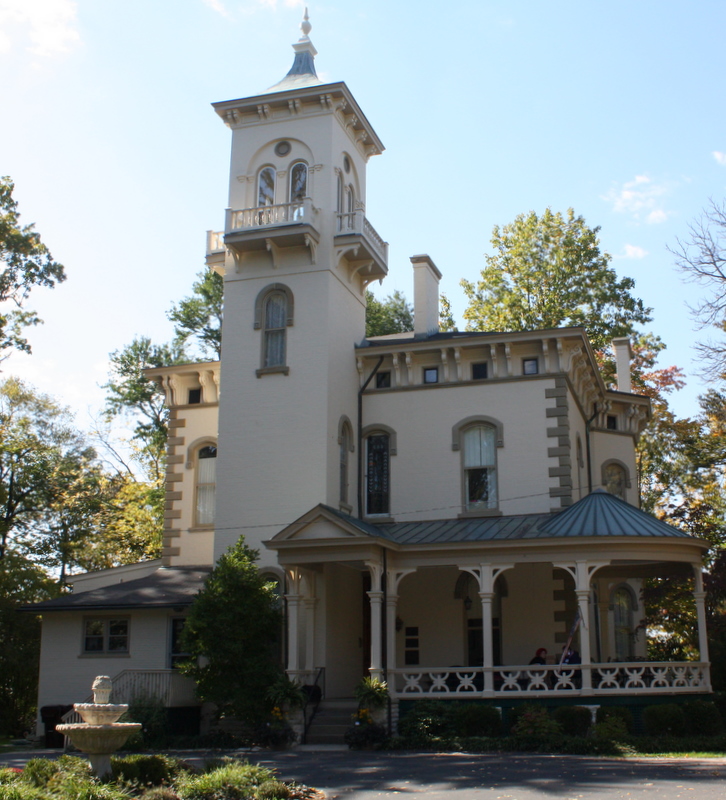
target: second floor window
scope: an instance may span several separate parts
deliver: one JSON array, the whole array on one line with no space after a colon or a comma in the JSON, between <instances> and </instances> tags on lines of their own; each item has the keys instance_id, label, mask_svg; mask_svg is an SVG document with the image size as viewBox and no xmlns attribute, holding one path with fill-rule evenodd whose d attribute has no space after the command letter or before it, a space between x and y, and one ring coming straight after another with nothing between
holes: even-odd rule
<instances>
[{"instance_id":1,"label":"second floor window","mask_svg":"<svg viewBox=\"0 0 726 800\"><path fill-rule=\"evenodd\" d=\"M472 511L497 508L496 453L496 432L494 427L490 425L477 425L466 430L463 435L463 461L466 511Z\"/></svg>"},{"instance_id":2,"label":"second floor window","mask_svg":"<svg viewBox=\"0 0 726 800\"><path fill-rule=\"evenodd\" d=\"M390 514L390 482L389 435L381 433L368 436L366 442L366 513L370 515Z\"/></svg>"},{"instance_id":3,"label":"second floor window","mask_svg":"<svg viewBox=\"0 0 726 800\"><path fill-rule=\"evenodd\" d=\"M284 293L280 291L274 291L266 298L264 310L264 367L284 366L286 362L285 344L287 320L287 299Z\"/></svg>"}]
</instances>

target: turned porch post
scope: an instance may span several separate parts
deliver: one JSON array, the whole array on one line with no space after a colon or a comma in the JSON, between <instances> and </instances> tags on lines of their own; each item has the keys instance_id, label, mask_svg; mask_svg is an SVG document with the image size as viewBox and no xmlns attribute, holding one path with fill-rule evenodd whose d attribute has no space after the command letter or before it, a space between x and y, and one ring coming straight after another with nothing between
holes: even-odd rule
<instances>
[{"instance_id":1,"label":"turned porch post","mask_svg":"<svg viewBox=\"0 0 726 800\"><path fill-rule=\"evenodd\" d=\"M706 593L703 588L703 581L702 568L700 564L693 564L694 576L694 590L693 594L696 605L699 643L699 658L701 662L708 662L709 658L706 617L705 604Z\"/></svg>"},{"instance_id":2,"label":"turned porch post","mask_svg":"<svg viewBox=\"0 0 726 800\"><path fill-rule=\"evenodd\" d=\"M493 674L492 670L493 664L493 631L491 610L494 593L481 591L479 595L482 605L482 634L483 642L484 692L491 693L494 689Z\"/></svg>"},{"instance_id":3,"label":"turned porch post","mask_svg":"<svg viewBox=\"0 0 726 800\"><path fill-rule=\"evenodd\" d=\"M381 620L384 592L380 590L383 570L381 564L376 562L367 562L366 566L370 569L371 577L371 590L367 592L370 604L371 624L371 641L370 664L369 670L371 677L382 679L382 627Z\"/></svg>"}]
</instances>

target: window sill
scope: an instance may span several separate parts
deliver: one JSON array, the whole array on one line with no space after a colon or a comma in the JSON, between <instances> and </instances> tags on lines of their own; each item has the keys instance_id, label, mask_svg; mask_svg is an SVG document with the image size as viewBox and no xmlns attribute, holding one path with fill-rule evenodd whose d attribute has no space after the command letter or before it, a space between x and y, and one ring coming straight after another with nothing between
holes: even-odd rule
<instances>
[{"instance_id":1,"label":"window sill","mask_svg":"<svg viewBox=\"0 0 726 800\"><path fill-rule=\"evenodd\" d=\"M479 510L462 511L458 516L459 519L471 518L494 517L502 516L503 512L498 509L483 509Z\"/></svg>"},{"instance_id":2,"label":"window sill","mask_svg":"<svg viewBox=\"0 0 726 800\"><path fill-rule=\"evenodd\" d=\"M100 652L98 653L83 653L79 654L78 658L85 659L112 658L130 658L131 654L127 652L125 653L118 653Z\"/></svg>"},{"instance_id":3,"label":"window sill","mask_svg":"<svg viewBox=\"0 0 726 800\"><path fill-rule=\"evenodd\" d=\"M395 520L392 516L388 515L364 515L364 520L372 524L390 524L395 522Z\"/></svg>"},{"instance_id":4,"label":"window sill","mask_svg":"<svg viewBox=\"0 0 726 800\"><path fill-rule=\"evenodd\" d=\"M279 366L267 367L263 367L256 370L256 376L259 378L265 375L274 374L278 374L289 375L290 367L285 365L281 365Z\"/></svg>"}]
</instances>

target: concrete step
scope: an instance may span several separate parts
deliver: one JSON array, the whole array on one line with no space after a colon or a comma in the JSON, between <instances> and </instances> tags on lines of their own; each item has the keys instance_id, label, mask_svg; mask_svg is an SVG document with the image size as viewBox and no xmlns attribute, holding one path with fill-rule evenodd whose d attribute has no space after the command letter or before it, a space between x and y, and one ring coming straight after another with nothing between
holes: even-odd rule
<instances>
[{"instance_id":1,"label":"concrete step","mask_svg":"<svg viewBox=\"0 0 726 800\"><path fill-rule=\"evenodd\" d=\"M356 711L358 706L356 701L348 698L325 700L321 701L314 719L308 731L306 742L310 744L330 744L340 745L344 743L344 737L345 733L352 723L352 716Z\"/></svg>"}]
</instances>

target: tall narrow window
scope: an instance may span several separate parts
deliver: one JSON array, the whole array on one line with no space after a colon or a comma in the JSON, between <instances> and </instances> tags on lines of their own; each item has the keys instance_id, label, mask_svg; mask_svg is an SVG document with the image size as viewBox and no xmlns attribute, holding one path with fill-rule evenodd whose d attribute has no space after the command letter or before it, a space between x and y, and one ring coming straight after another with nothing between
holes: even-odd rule
<instances>
[{"instance_id":1,"label":"tall narrow window","mask_svg":"<svg viewBox=\"0 0 726 800\"><path fill-rule=\"evenodd\" d=\"M211 444L199 450L197 456L196 493L196 524L200 526L214 524L216 486L216 466L217 448Z\"/></svg>"},{"instance_id":2,"label":"tall narrow window","mask_svg":"<svg viewBox=\"0 0 726 800\"><path fill-rule=\"evenodd\" d=\"M388 514L390 509L389 444L389 436L385 434L374 434L367 437L366 443L367 447L367 469L366 484L367 488L366 513L370 515L383 514Z\"/></svg>"},{"instance_id":3,"label":"tall narrow window","mask_svg":"<svg viewBox=\"0 0 726 800\"><path fill-rule=\"evenodd\" d=\"M264 367L270 367L283 366L286 362L285 343L287 320L287 297L282 291L274 291L268 295L265 302L264 317Z\"/></svg>"},{"instance_id":4,"label":"tall narrow window","mask_svg":"<svg viewBox=\"0 0 726 800\"><path fill-rule=\"evenodd\" d=\"M494 427L489 425L478 425L465 430L463 436L463 459L466 511L473 511L485 509L495 509L497 505L496 466L496 432Z\"/></svg>"},{"instance_id":5,"label":"tall narrow window","mask_svg":"<svg viewBox=\"0 0 726 800\"><path fill-rule=\"evenodd\" d=\"M342 231L345 227L343 214L344 208L344 184L342 175L338 172L337 181L337 187L336 204L338 215L338 231Z\"/></svg>"},{"instance_id":6,"label":"tall narrow window","mask_svg":"<svg viewBox=\"0 0 726 800\"><path fill-rule=\"evenodd\" d=\"M613 607L615 642L616 658L620 661L631 661L634 655L633 617L633 598L631 593L626 587L621 587L614 592L613 599Z\"/></svg>"},{"instance_id":7,"label":"tall narrow window","mask_svg":"<svg viewBox=\"0 0 726 800\"><path fill-rule=\"evenodd\" d=\"M258 206L269 206L274 204L275 186L275 170L271 167L265 167L260 171L258 181Z\"/></svg>"},{"instance_id":8,"label":"tall narrow window","mask_svg":"<svg viewBox=\"0 0 726 800\"><path fill-rule=\"evenodd\" d=\"M340 437L340 502L343 504L348 504L349 488L349 455L351 440L350 430L348 424L343 424Z\"/></svg>"},{"instance_id":9,"label":"tall narrow window","mask_svg":"<svg viewBox=\"0 0 726 800\"><path fill-rule=\"evenodd\" d=\"M290 203L300 203L307 195L307 180L308 172L307 165L301 161L292 166L290 177Z\"/></svg>"}]
</instances>

